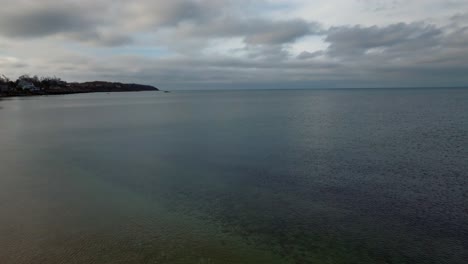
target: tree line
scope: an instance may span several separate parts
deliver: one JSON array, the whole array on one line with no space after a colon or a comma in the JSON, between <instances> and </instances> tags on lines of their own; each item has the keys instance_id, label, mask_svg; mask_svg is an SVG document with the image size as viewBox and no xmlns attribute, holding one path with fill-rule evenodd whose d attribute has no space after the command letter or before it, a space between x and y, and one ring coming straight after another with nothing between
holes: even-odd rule
<instances>
[{"instance_id":1,"label":"tree line","mask_svg":"<svg viewBox=\"0 0 468 264\"><path fill-rule=\"evenodd\" d=\"M0 85L5 85L13 89L13 88L17 88L20 83L22 82L26 82L31 84L39 88L48 88L54 86L60 86L64 84L66 84L62 79L55 76L52 77L48 76L38 77L37 75L31 76L27 74L23 75L22 75L15 80L14 81L6 76L2 74L0 74Z\"/></svg>"}]
</instances>

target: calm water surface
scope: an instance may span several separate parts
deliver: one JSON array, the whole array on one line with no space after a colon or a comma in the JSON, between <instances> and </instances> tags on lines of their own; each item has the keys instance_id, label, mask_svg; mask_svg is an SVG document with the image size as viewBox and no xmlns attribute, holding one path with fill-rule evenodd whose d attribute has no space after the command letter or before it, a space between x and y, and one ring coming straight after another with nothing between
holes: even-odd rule
<instances>
[{"instance_id":1,"label":"calm water surface","mask_svg":"<svg viewBox=\"0 0 468 264\"><path fill-rule=\"evenodd\" d=\"M241 91L91 94L3 99L0 103L0 264L58 263L262 263L447 263L462 264L468 261L468 90L459 89L266 91Z\"/></svg>"}]
</instances>

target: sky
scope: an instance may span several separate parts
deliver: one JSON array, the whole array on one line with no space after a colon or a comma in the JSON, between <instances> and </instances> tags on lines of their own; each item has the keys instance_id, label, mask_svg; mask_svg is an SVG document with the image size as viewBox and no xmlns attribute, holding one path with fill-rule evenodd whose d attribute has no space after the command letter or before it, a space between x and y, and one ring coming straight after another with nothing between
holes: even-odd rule
<instances>
[{"instance_id":1,"label":"sky","mask_svg":"<svg viewBox=\"0 0 468 264\"><path fill-rule=\"evenodd\" d=\"M133 0L0 0L0 73L15 78L23 74L46 76L58 76L69 81L85 81L100 80L143 83L166 89L334 88L371 87L439 87L468 86L468 0L219 0Z\"/></svg>"}]
</instances>

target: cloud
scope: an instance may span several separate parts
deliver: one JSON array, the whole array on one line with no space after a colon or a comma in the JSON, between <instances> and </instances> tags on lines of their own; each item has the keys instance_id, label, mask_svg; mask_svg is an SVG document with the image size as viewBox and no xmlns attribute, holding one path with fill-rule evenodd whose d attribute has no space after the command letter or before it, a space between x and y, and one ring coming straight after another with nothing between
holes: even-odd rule
<instances>
[{"instance_id":1,"label":"cloud","mask_svg":"<svg viewBox=\"0 0 468 264\"><path fill-rule=\"evenodd\" d=\"M163 26L169 27L177 25L184 22L199 22L208 19L216 14L215 10L220 7L212 1L195 1L191 0L187 1L181 0L173 0L171 1L132 1L131 3L124 5L125 9L121 14L127 19L132 18L133 21L130 21L130 26L137 27L144 27L155 28Z\"/></svg>"},{"instance_id":2,"label":"cloud","mask_svg":"<svg viewBox=\"0 0 468 264\"><path fill-rule=\"evenodd\" d=\"M312 34L320 34L322 29L319 23L309 22L300 19L288 20L281 20L275 21L264 19L255 18L241 19L235 19L231 18L219 18L204 24L187 25L179 29L181 35L196 37L240 37L244 38L245 42L249 44L265 44L272 45L293 42L297 39Z\"/></svg>"},{"instance_id":3,"label":"cloud","mask_svg":"<svg viewBox=\"0 0 468 264\"><path fill-rule=\"evenodd\" d=\"M465 25L468 25L468 13L463 13L465 14L457 14L451 17L451 22L453 22L455 26L461 27Z\"/></svg>"},{"instance_id":4,"label":"cloud","mask_svg":"<svg viewBox=\"0 0 468 264\"><path fill-rule=\"evenodd\" d=\"M266 23L260 23L255 26L256 30L249 33L245 39L246 43L253 44L280 44L293 42L297 39L306 35L318 33L320 26L316 23L308 23L303 20L291 20L289 21L278 21ZM256 21L250 21L255 25Z\"/></svg>"},{"instance_id":5,"label":"cloud","mask_svg":"<svg viewBox=\"0 0 468 264\"><path fill-rule=\"evenodd\" d=\"M22 62L17 58L14 57L0 56L0 67L18 68L22 68L26 66L28 66L23 62Z\"/></svg>"},{"instance_id":6,"label":"cloud","mask_svg":"<svg viewBox=\"0 0 468 264\"><path fill-rule=\"evenodd\" d=\"M97 46L101 46L114 47L128 45L134 41L129 35L110 32L110 33L105 32L93 31L87 32L77 32L65 35L68 37L75 40L81 42Z\"/></svg>"},{"instance_id":7,"label":"cloud","mask_svg":"<svg viewBox=\"0 0 468 264\"><path fill-rule=\"evenodd\" d=\"M468 82L465 72L468 59L468 21L466 13L460 13L468 4L464 1L429 0L423 7L419 1L365 1L247 0L177 0L171 1L77 0L3 0L0 15L0 73L15 75L23 73L60 75L71 80L105 79L148 83L173 88L233 87L237 84L246 87L270 86L279 87L333 87L393 85L397 86L448 85L461 85ZM336 6L347 11L338 13Z\"/></svg>"},{"instance_id":8,"label":"cloud","mask_svg":"<svg viewBox=\"0 0 468 264\"><path fill-rule=\"evenodd\" d=\"M379 50L388 52L393 51L401 51L405 49L414 52L423 47L423 49L437 45L442 33L441 29L437 28L433 25L429 25L422 23L415 23L409 24L403 23L399 23L383 27L371 26L373 27L352 26L332 27L329 31L325 41L331 44L327 53L333 56L361 55L372 50Z\"/></svg>"},{"instance_id":9,"label":"cloud","mask_svg":"<svg viewBox=\"0 0 468 264\"><path fill-rule=\"evenodd\" d=\"M87 16L88 13L86 8L80 6L60 4L54 5L31 4L18 7L10 4L10 8L5 7L0 10L0 33L8 37L29 38L42 37L61 33L81 31L86 31L94 26L97 21L91 16Z\"/></svg>"},{"instance_id":10,"label":"cloud","mask_svg":"<svg viewBox=\"0 0 468 264\"><path fill-rule=\"evenodd\" d=\"M297 57L298 59L303 60L314 58L324 55L326 53L323 51L317 51L313 52L303 51Z\"/></svg>"},{"instance_id":11,"label":"cloud","mask_svg":"<svg viewBox=\"0 0 468 264\"><path fill-rule=\"evenodd\" d=\"M37 38L57 35L74 40L95 45L112 46L127 45L133 41L132 35L139 34L151 35L169 29L179 37L199 38L204 37L216 38L223 37L243 37L246 43L251 44L270 45L288 43L319 30L319 24L299 19L276 21L249 16L244 13L239 12L231 1L224 2L209 0L142 1L116 1L112 6L101 0L94 2L84 1L80 4L71 0L60 2L46 0L42 2L22 1L17 5L10 1L9 8L5 8L0 11L0 34L14 38ZM249 1L242 0L235 3L248 3Z\"/></svg>"},{"instance_id":12,"label":"cloud","mask_svg":"<svg viewBox=\"0 0 468 264\"><path fill-rule=\"evenodd\" d=\"M49 0L42 2L19 1L19 4L6 3L0 11L0 34L5 37L23 39L33 39L57 36L63 39L77 41L99 46L115 46L130 44L132 40L131 35L104 31L108 27L113 25L99 12L102 6L98 3L81 5L73 1L54 2ZM104 10L104 14L108 11Z\"/></svg>"}]
</instances>

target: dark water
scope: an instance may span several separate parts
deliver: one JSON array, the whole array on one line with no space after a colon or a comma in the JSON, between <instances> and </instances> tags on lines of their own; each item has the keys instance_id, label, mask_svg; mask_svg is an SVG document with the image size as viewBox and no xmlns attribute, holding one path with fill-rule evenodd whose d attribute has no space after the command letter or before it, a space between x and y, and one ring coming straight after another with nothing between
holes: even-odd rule
<instances>
[{"instance_id":1,"label":"dark water","mask_svg":"<svg viewBox=\"0 0 468 264\"><path fill-rule=\"evenodd\" d=\"M9 99L0 102L0 264L50 263L382 263L468 263L468 90L457 89L397 90L364 90L268 91L240 91L95 94Z\"/></svg>"}]
</instances>

